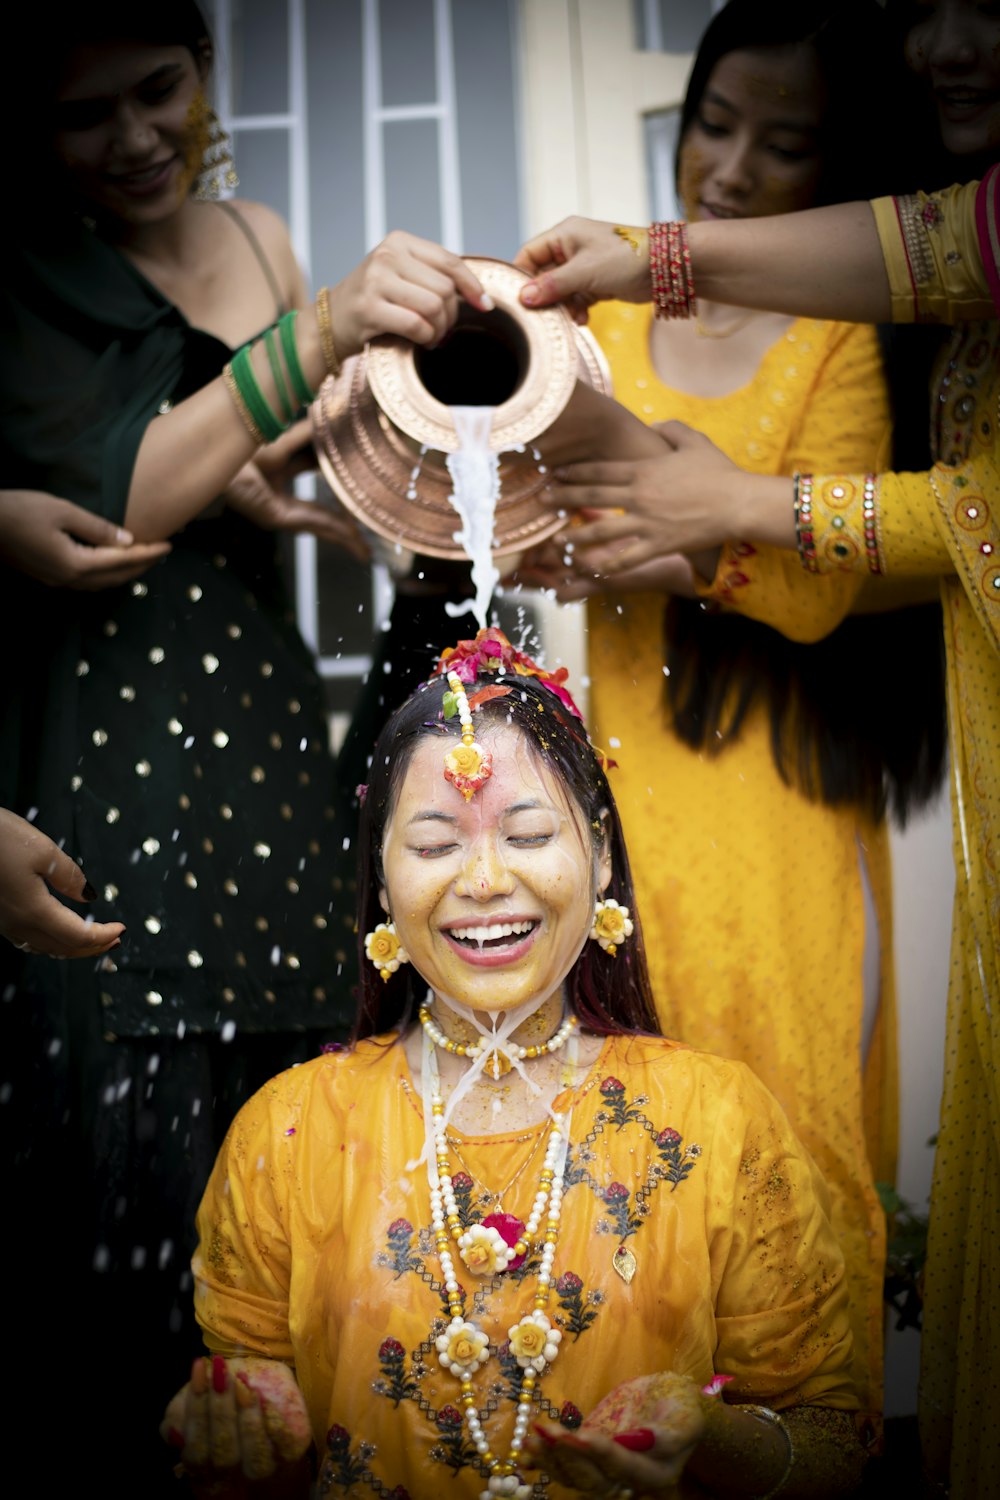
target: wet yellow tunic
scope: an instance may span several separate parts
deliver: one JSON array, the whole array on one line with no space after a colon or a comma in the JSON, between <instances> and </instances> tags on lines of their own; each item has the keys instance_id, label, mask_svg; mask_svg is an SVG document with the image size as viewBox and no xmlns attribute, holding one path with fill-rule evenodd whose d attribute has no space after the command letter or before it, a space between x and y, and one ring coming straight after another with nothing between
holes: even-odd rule
<instances>
[{"instance_id":1,"label":"wet yellow tunic","mask_svg":"<svg viewBox=\"0 0 1000 1500\"><path fill-rule=\"evenodd\" d=\"M870 1411L881 1411L884 1220L874 1183L894 1177L897 1105L890 871L887 831L851 809L811 801L781 779L773 763L767 707L753 706L735 742L713 757L690 748L672 733L664 704L662 594L604 594L588 606L593 737L619 762L610 779L626 833L653 984L664 1031L693 1045L747 1062L778 1098L830 1184L833 1220L847 1259L856 1358L855 1378ZM888 440L888 417L876 335L868 328L798 319L766 353L752 382L723 398L690 397L660 383L648 355L652 309L613 304L594 309L591 323L611 363L616 397L647 422L677 418L702 431L744 469L771 474L831 467L831 454L851 455L850 467L876 466ZM714 592L723 607L759 614L786 635L805 642L825 636L849 611L863 580L842 575L821 582L803 573L794 554L779 555L763 586L754 571L752 550L728 548L719 562ZM874 892L880 943L880 1008L862 1076L865 921L859 848Z\"/></svg>"},{"instance_id":2,"label":"wet yellow tunic","mask_svg":"<svg viewBox=\"0 0 1000 1500\"><path fill-rule=\"evenodd\" d=\"M958 325L939 369L932 405L937 464L930 474L882 475L875 495L875 526L883 572L873 588L920 576L940 579L947 655L956 885L941 1119L932 1186L920 1390L921 1438L933 1476L963 1500L1000 1495L1000 1426L996 1419L1000 1371L1000 755L1000 327L989 287L1000 304L1000 170L985 181L931 196L879 200L873 207L891 284L894 321L936 321ZM862 577L868 572L859 475L818 476L814 512L818 562L824 576ZM765 571L785 569L774 553L764 553L751 560L766 590Z\"/></svg>"},{"instance_id":3,"label":"wet yellow tunic","mask_svg":"<svg viewBox=\"0 0 1000 1500\"><path fill-rule=\"evenodd\" d=\"M603 1396L628 1378L672 1368L705 1383L717 1370L734 1376L727 1395L780 1407L803 1403L855 1410L841 1255L824 1210L825 1188L775 1102L744 1067L651 1038L611 1037L571 1098L570 1147L549 1314L563 1332L559 1353L536 1387L536 1409L572 1429ZM475 1500L486 1480L462 1423L459 1381L440 1367L433 1342L447 1321L425 1166L413 1167L424 1146L423 1110L400 1045L362 1043L355 1054L329 1055L277 1077L240 1111L220 1155L200 1209L196 1307L210 1349L227 1354L248 1351L293 1362L320 1454L320 1494L408 1494L412 1500ZM490 1360L474 1378L477 1409L494 1452L508 1453L519 1374L505 1347L509 1328L531 1309L539 1257L534 1250L523 1268L478 1281L455 1259L468 1310L490 1338ZM459 1150L451 1163L460 1215L480 1218L484 1188L498 1191L528 1162L504 1200L504 1210L527 1219L544 1155L541 1126L512 1135L472 1137L449 1131ZM634 1255L635 1275L628 1284L612 1266L623 1243Z\"/></svg>"}]
</instances>

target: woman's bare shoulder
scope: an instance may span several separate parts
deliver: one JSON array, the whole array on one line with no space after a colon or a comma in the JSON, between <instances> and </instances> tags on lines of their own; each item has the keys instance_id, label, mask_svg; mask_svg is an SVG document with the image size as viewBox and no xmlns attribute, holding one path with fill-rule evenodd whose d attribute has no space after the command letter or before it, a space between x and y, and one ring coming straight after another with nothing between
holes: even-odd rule
<instances>
[{"instance_id":1,"label":"woman's bare shoulder","mask_svg":"<svg viewBox=\"0 0 1000 1500\"><path fill-rule=\"evenodd\" d=\"M228 206L240 216L257 238L281 286L285 301L290 305L296 304L301 283L301 273L288 227L280 214L266 204L241 198L229 200Z\"/></svg>"}]
</instances>

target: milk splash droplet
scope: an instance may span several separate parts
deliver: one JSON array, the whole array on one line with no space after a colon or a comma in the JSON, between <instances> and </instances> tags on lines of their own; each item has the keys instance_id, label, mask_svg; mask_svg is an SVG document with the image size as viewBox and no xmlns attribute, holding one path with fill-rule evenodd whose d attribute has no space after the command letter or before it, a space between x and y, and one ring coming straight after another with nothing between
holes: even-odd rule
<instances>
[{"instance_id":1,"label":"milk splash droplet","mask_svg":"<svg viewBox=\"0 0 1000 1500\"><path fill-rule=\"evenodd\" d=\"M493 544L495 511L500 492L499 457L488 448L494 411L493 407L450 407L459 445L458 450L446 456L446 464L454 487L449 499L463 522L455 537L472 561L472 579L475 595L471 601L445 605L446 612L452 619L472 611L480 628L487 628L490 601L500 575L493 562Z\"/></svg>"}]
</instances>

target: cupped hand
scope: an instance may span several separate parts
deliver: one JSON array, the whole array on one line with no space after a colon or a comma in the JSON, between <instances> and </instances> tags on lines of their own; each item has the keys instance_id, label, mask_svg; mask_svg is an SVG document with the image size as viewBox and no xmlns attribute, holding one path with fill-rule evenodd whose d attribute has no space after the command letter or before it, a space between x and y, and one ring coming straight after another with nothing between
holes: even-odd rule
<instances>
[{"instance_id":1,"label":"cupped hand","mask_svg":"<svg viewBox=\"0 0 1000 1500\"><path fill-rule=\"evenodd\" d=\"M395 334L421 345L437 344L456 321L462 298L482 311L491 311L494 305L464 260L434 243L402 231L392 231L330 294L330 310L336 348L342 358L360 351L367 341L382 334Z\"/></svg>"},{"instance_id":2,"label":"cupped hand","mask_svg":"<svg viewBox=\"0 0 1000 1500\"><path fill-rule=\"evenodd\" d=\"M571 1431L551 1421L537 1422L525 1445L533 1464L554 1479L584 1495L608 1496L627 1489L635 1496L672 1496L688 1462L705 1433L705 1399L692 1379L669 1372L661 1372L618 1385L588 1416L579 1430Z\"/></svg>"},{"instance_id":3,"label":"cupped hand","mask_svg":"<svg viewBox=\"0 0 1000 1500\"><path fill-rule=\"evenodd\" d=\"M321 540L341 547L361 562L368 561L369 554L366 542L354 519L337 502L327 503L302 500L277 488L263 472L257 460L244 465L230 483L223 495L226 504L262 529L312 534Z\"/></svg>"},{"instance_id":4,"label":"cupped hand","mask_svg":"<svg viewBox=\"0 0 1000 1500\"><path fill-rule=\"evenodd\" d=\"M228 1359L215 1355L194 1360L190 1381L170 1400L160 1427L161 1438L179 1450L180 1462L196 1493L209 1493L220 1500L241 1500L258 1492L254 1487L285 1478L281 1493L297 1494L296 1475L301 1474L303 1496L308 1489L308 1467L304 1460L312 1440L305 1403L292 1371L279 1361L249 1357Z\"/></svg>"},{"instance_id":5,"label":"cupped hand","mask_svg":"<svg viewBox=\"0 0 1000 1500\"><path fill-rule=\"evenodd\" d=\"M597 512L599 517L586 519L574 530L573 541L577 551L614 544L620 550L603 554L603 573L610 578L670 554L703 552L719 545L736 532L740 483L744 473L705 436L679 422L663 423L652 436L661 444L659 453L648 458L577 463L557 469L546 502L571 514Z\"/></svg>"},{"instance_id":6,"label":"cupped hand","mask_svg":"<svg viewBox=\"0 0 1000 1500\"><path fill-rule=\"evenodd\" d=\"M533 279L521 289L521 300L527 307L542 307L563 302L578 323L586 323L588 307L599 301L613 298L644 303L651 295L647 230L629 228L623 236L614 224L573 216L526 242L513 261Z\"/></svg>"},{"instance_id":7,"label":"cupped hand","mask_svg":"<svg viewBox=\"0 0 1000 1500\"><path fill-rule=\"evenodd\" d=\"M7 809L0 808L0 934L20 949L57 958L95 957L119 946L123 923L96 923L69 910L53 896L49 886L75 901L92 901L96 895L79 866L40 830Z\"/></svg>"},{"instance_id":8,"label":"cupped hand","mask_svg":"<svg viewBox=\"0 0 1000 1500\"><path fill-rule=\"evenodd\" d=\"M24 490L0 490L0 560L46 586L95 591L132 582L171 550L169 541L135 542L129 532L75 504L44 492Z\"/></svg>"}]
</instances>

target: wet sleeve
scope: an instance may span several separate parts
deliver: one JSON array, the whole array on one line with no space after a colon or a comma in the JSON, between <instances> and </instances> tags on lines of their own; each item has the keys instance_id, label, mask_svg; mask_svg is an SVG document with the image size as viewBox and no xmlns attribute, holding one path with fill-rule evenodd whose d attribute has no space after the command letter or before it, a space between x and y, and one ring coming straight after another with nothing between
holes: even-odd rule
<instances>
[{"instance_id":1,"label":"wet sleeve","mask_svg":"<svg viewBox=\"0 0 1000 1500\"><path fill-rule=\"evenodd\" d=\"M199 1242L193 1261L196 1315L209 1349L227 1356L247 1353L288 1361L294 1359L288 1321L291 1259L287 1201L282 1170L282 1135L275 1125L264 1090L241 1109L222 1146L197 1215Z\"/></svg>"},{"instance_id":2,"label":"wet sleeve","mask_svg":"<svg viewBox=\"0 0 1000 1500\"><path fill-rule=\"evenodd\" d=\"M762 1403L778 1408L804 1404L854 1411L860 1405L850 1374L852 1348L843 1257L828 1218L828 1195L821 1176L773 1097L746 1069L739 1068L743 1086L729 1090L722 1104L711 1159L715 1164L710 1192L708 1230L716 1313L716 1371L733 1377L726 1399Z\"/></svg>"}]
</instances>

